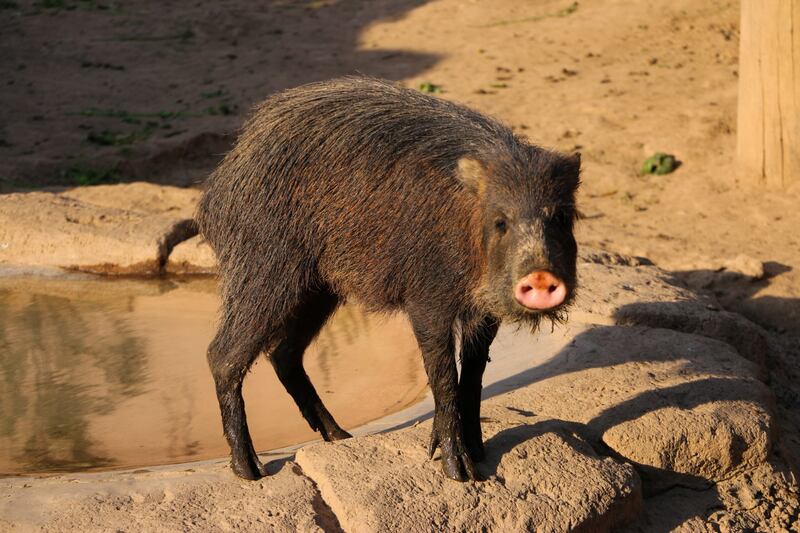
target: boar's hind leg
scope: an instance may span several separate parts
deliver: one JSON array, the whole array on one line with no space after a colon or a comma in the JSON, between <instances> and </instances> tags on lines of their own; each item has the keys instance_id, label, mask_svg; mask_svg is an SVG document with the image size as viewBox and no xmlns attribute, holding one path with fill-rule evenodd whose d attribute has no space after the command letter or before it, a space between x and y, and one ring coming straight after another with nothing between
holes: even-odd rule
<instances>
[{"instance_id":1,"label":"boar's hind leg","mask_svg":"<svg viewBox=\"0 0 800 533\"><path fill-rule=\"evenodd\" d=\"M250 337L246 338L236 334L232 325L236 315L229 313L229 320L224 320L208 350L208 361L214 380L221 413L224 433L231 449L231 467L238 476L252 480L260 478L263 474L263 468L254 449L247 424L242 389L243 378L263 347L263 338Z\"/></svg>"},{"instance_id":2,"label":"boar's hind leg","mask_svg":"<svg viewBox=\"0 0 800 533\"><path fill-rule=\"evenodd\" d=\"M433 426L429 448L429 454L431 458L438 447L441 451L442 468L446 476L458 481L464 481L468 478L474 480L478 479L477 472L464 443L462 422L459 411L457 371L454 353L453 320L441 320L442 314L416 307L409 307L408 312L414 332L423 356L423 361L434 398L435 405Z\"/></svg>"},{"instance_id":3,"label":"boar's hind leg","mask_svg":"<svg viewBox=\"0 0 800 533\"><path fill-rule=\"evenodd\" d=\"M499 322L492 317L487 316L483 318L475 329L464 333L461 350L461 372L458 391L460 410L464 431L464 438L468 453L474 461L482 461L485 456L480 423L480 409L482 382L482 377L488 360L489 348L498 330Z\"/></svg>"},{"instance_id":4,"label":"boar's hind leg","mask_svg":"<svg viewBox=\"0 0 800 533\"><path fill-rule=\"evenodd\" d=\"M310 296L296 311L285 327L285 336L269 357L279 379L290 394L313 430L320 432L325 441L346 439L352 436L339 426L323 404L307 375L303 367L303 354L308 346L338 305L338 298L330 292L318 292Z\"/></svg>"}]
</instances>

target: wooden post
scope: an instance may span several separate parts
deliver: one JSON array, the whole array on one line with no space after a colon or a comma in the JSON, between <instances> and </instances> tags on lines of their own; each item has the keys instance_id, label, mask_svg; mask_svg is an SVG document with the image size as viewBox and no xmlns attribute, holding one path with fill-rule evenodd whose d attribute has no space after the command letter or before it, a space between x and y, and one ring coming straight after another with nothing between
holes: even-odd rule
<instances>
[{"instance_id":1,"label":"wooden post","mask_svg":"<svg viewBox=\"0 0 800 533\"><path fill-rule=\"evenodd\" d=\"M787 188L800 182L800 0L741 0L737 154L742 177L746 182L771 188Z\"/></svg>"}]
</instances>

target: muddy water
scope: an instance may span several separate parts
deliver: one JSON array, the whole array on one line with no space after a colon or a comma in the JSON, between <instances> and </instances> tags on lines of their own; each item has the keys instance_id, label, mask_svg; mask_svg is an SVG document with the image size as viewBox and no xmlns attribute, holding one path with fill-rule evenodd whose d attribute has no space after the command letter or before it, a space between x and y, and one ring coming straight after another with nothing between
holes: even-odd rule
<instances>
[{"instance_id":1,"label":"muddy water","mask_svg":"<svg viewBox=\"0 0 800 533\"><path fill-rule=\"evenodd\" d=\"M35 473L133 467L221 457L229 453L223 437L212 381L206 365L205 350L213 335L218 301L213 280L117 281L9 278L0 280L0 474ZM351 428L412 405L424 396L427 381L406 319L366 315L356 307L346 306L335 315L306 354L306 368L322 399L343 427ZM269 450L316 438L277 379L268 361L260 357L244 386L249 424L257 450Z\"/></svg>"}]
</instances>

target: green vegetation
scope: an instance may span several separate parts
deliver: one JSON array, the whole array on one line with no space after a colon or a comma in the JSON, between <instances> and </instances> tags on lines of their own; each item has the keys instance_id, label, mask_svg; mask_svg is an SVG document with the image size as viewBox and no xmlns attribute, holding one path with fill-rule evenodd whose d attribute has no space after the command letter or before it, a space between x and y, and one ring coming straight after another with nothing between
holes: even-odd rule
<instances>
[{"instance_id":1,"label":"green vegetation","mask_svg":"<svg viewBox=\"0 0 800 533\"><path fill-rule=\"evenodd\" d=\"M155 128L151 126L148 126L143 129L128 133L121 133L104 130L98 132L92 131L87 136L87 140L92 143L102 146L119 146L128 145L146 139L151 135Z\"/></svg>"},{"instance_id":2,"label":"green vegetation","mask_svg":"<svg viewBox=\"0 0 800 533\"><path fill-rule=\"evenodd\" d=\"M182 118L190 115L183 112L162 111L154 112L130 112L125 110L121 110L105 108L88 107L81 110L78 114L87 117L94 117L117 118L126 123L133 124L139 124L144 119L151 119L156 118L166 120Z\"/></svg>"},{"instance_id":3,"label":"green vegetation","mask_svg":"<svg viewBox=\"0 0 800 533\"><path fill-rule=\"evenodd\" d=\"M89 130L86 136L88 142L98 146L109 147L125 147L150 138L158 129L171 130L163 135L163 138L169 138L185 133L187 129L174 130L171 121L191 117L232 115L236 113L237 105L223 101L205 108L199 112L177 111L133 112L122 109L91 107L85 108L75 114L85 117L118 119L125 124L141 126L133 131L120 131L112 128L104 129L95 128L86 124L78 125L80 129ZM205 98L215 98L224 96L224 90L220 89L216 91L200 94ZM88 175L87 179L92 180L96 179L96 175ZM125 155L126 150L122 149L119 155Z\"/></svg>"},{"instance_id":4,"label":"green vegetation","mask_svg":"<svg viewBox=\"0 0 800 533\"><path fill-rule=\"evenodd\" d=\"M152 119L159 119L162 121L167 121L207 115L230 115L236 112L237 106L228 102L222 102L217 105L207 107L201 112L173 111L141 112L133 112L125 110L108 108L89 107L81 110L78 115L86 117L116 118L127 124L140 124L144 121L148 121L148 124L155 127L159 124L155 122L151 122ZM207 98L213 98L212 95Z\"/></svg>"},{"instance_id":5,"label":"green vegetation","mask_svg":"<svg viewBox=\"0 0 800 533\"><path fill-rule=\"evenodd\" d=\"M422 82L419 87L420 92L427 93L440 93L444 92L442 86L434 84L430 82Z\"/></svg>"},{"instance_id":6,"label":"green vegetation","mask_svg":"<svg viewBox=\"0 0 800 533\"><path fill-rule=\"evenodd\" d=\"M678 163L674 155L658 152L646 159L643 164L639 172L644 175L647 174L664 175L672 172L677 168Z\"/></svg>"},{"instance_id":7,"label":"green vegetation","mask_svg":"<svg viewBox=\"0 0 800 533\"><path fill-rule=\"evenodd\" d=\"M116 166L108 168L97 168L88 166L84 164L75 164L62 171L62 176L79 186L87 186L112 183L118 182L119 172Z\"/></svg>"},{"instance_id":8,"label":"green vegetation","mask_svg":"<svg viewBox=\"0 0 800 533\"><path fill-rule=\"evenodd\" d=\"M200 93L202 98L207 99L217 98L222 96L225 94L225 90L223 88L219 88L219 89L215 91L205 92Z\"/></svg>"},{"instance_id":9,"label":"green vegetation","mask_svg":"<svg viewBox=\"0 0 800 533\"><path fill-rule=\"evenodd\" d=\"M220 105L208 107L204 110L204 114L211 115L230 115L234 114L235 110L235 106L225 103L221 103Z\"/></svg>"}]
</instances>

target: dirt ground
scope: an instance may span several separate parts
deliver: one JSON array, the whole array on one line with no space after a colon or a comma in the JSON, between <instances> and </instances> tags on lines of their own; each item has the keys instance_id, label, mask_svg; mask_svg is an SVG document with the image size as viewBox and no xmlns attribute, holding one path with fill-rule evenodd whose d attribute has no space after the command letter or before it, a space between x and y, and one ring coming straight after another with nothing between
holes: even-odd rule
<instances>
[{"instance_id":1,"label":"dirt ground","mask_svg":"<svg viewBox=\"0 0 800 533\"><path fill-rule=\"evenodd\" d=\"M434 83L438 96L458 101L500 118L536 144L582 152L584 164L579 237L580 243L649 259L692 286L713 291L725 307L742 313L768 330L773 344L771 384L778 398L783 433L778 451L796 464L800 454L800 270L800 185L786 191L767 191L751 186L735 165L739 4L735 1L545 0L377 0L373 1L297 0L197 2L61 0L20 1L0 1L0 70L3 74L0 110L0 192L56 186L72 186L138 179L198 187L254 104L276 90L338 75L359 73L392 79L411 87ZM643 160L658 150L674 154L682 164L673 174L644 177L638 172Z\"/></svg>"}]
</instances>

